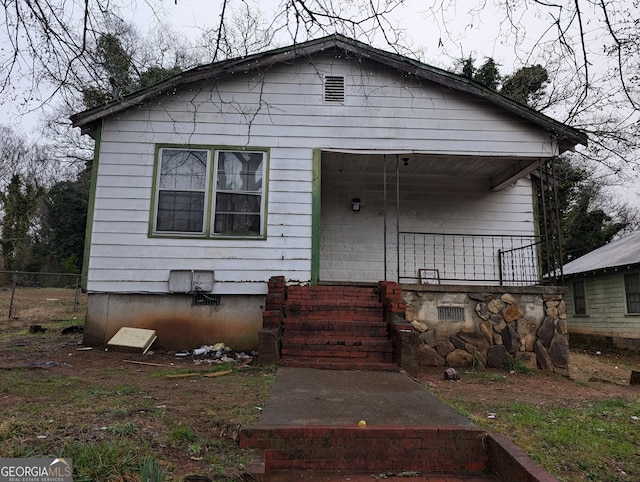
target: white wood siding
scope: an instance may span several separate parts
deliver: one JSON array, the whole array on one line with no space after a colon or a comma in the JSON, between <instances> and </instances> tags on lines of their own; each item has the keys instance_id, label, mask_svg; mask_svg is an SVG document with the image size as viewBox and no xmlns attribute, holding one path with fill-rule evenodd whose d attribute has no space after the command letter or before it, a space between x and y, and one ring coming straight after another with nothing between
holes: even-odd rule
<instances>
[{"instance_id":1,"label":"white wood siding","mask_svg":"<svg viewBox=\"0 0 640 482\"><path fill-rule=\"evenodd\" d=\"M575 315L572 284L569 283L570 290L567 295L567 309L569 333L610 337L633 338L640 338L640 314L626 314L624 275L634 271L625 271L586 277L584 278L586 291L587 315Z\"/></svg>"},{"instance_id":2,"label":"white wood siding","mask_svg":"<svg viewBox=\"0 0 640 482\"><path fill-rule=\"evenodd\" d=\"M129 110L104 120L100 147L87 290L94 292L167 292L170 269L202 269L215 271L215 293L263 293L268 278L277 273L293 280L309 281L311 276L312 216L312 149L398 149L450 155L548 157L558 152L554 139L546 133L483 102L434 85L419 86L411 80L368 65L364 70L339 58L271 68L263 78L239 74L235 81L191 86L183 91L163 95L154 103ZM148 237L156 144L239 146L270 149L266 240L225 240ZM489 195L486 186L467 186L476 192L472 200L473 214L455 206L450 192L438 178L433 183L433 204L406 206L435 229L442 229L452 218L456 223L446 229L457 232L462 228L474 230L481 218L491 219L494 230L532 231L530 194L522 195L528 186L522 186L515 197L509 192ZM323 74L346 75L346 101L344 105L323 104ZM519 204L523 198L521 209L504 205L516 211L491 218L496 203ZM379 241L379 227L372 225L361 233L369 239ZM457 183L453 192L464 193ZM324 234L334 229L329 222Z\"/></svg>"},{"instance_id":3,"label":"white wood siding","mask_svg":"<svg viewBox=\"0 0 640 482\"><path fill-rule=\"evenodd\" d=\"M476 234L504 236L533 236L535 232L531 181L523 178L513 186L499 192L490 192L485 179L418 175L404 176L400 167L400 230L449 234ZM382 172L371 175L322 171L322 184L320 279L324 281L352 280L357 281L375 281L384 279L384 202ZM396 242L396 195L395 176L391 176L387 186L387 278L395 281L397 273ZM361 209L358 213L351 210L352 198L361 199ZM475 257L474 262L478 264L474 272L480 273L480 258ZM425 265L421 268L432 268L437 266Z\"/></svg>"}]
</instances>

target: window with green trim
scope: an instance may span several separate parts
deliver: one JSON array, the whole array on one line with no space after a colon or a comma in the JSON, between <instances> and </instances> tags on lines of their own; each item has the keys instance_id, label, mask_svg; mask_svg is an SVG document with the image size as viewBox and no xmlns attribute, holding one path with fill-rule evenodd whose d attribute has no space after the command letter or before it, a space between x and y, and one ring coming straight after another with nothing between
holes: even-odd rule
<instances>
[{"instance_id":1,"label":"window with green trim","mask_svg":"<svg viewBox=\"0 0 640 482\"><path fill-rule=\"evenodd\" d=\"M266 165L266 151L164 147L158 150L156 175L155 212L152 233L162 235L229 236L262 236L265 207L264 184Z\"/></svg>"}]
</instances>

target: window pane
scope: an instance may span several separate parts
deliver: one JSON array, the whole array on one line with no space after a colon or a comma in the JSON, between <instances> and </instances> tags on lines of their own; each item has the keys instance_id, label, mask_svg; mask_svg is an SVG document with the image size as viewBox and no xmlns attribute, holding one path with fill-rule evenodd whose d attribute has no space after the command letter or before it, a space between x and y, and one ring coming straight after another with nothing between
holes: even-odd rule
<instances>
[{"instance_id":1,"label":"window pane","mask_svg":"<svg viewBox=\"0 0 640 482\"><path fill-rule=\"evenodd\" d=\"M260 213L261 203L261 196L257 195L243 194L218 193L216 197L216 213Z\"/></svg>"},{"instance_id":2,"label":"window pane","mask_svg":"<svg viewBox=\"0 0 640 482\"><path fill-rule=\"evenodd\" d=\"M573 290L574 308L574 312L576 315L581 314L586 314L586 303L585 282L583 279L578 281L574 281L572 285Z\"/></svg>"},{"instance_id":3,"label":"window pane","mask_svg":"<svg viewBox=\"0 0 640 482\"><path fill-rule=\"evenodd\" d=\"M184 232L203 233L204 208L204 193L199 192L171 191L160 191L159 196L156 229L157 231L174 232Z\"/></svg>"},{"instance_id":4,"label":"window pane","mask_svg":"<svg viewBox=\"0 0 640 482\"><path fill-rule=\"evenodd\" d=\"M262 189L262 166L264 153L230 152L224 151L219 153L218 162L217 182L216 186L218 190L233 191L243 191L260 192Z\"/></svg>"},{"instance_id":5,"label":"window pane","mask_svg":"<svg viewBox=\"0 0 640 482\"><path fill-rule=\"evenodd\" d=\"M635 274L624 275L625 286L625 290L627 305L627 313L640 313L640 274L637 273Z\"/></svg>"},{"instance_id":6,"label":"window pane","mask_svg":"<svg viewBox=\"0 0 640 482\"><path fill-rule=\"evenodd\" d=\"M237 235L241 234L252 235L260 234L260 215L226 214L216 213L215 220L215 232L221 234L229 233Z\"/></svg>"},{"instance_id":7,"label":"window pane","mask_svg":"<svg viewBox=\"0 0 640 482\"><path fill-rule=\"evenodd\" d=\"M180 150L174 149L162 149L161 170L159 184L160 189L191 190L204 190L206 182L206 173L207 151Z\"/></svg>"}]
</instances>

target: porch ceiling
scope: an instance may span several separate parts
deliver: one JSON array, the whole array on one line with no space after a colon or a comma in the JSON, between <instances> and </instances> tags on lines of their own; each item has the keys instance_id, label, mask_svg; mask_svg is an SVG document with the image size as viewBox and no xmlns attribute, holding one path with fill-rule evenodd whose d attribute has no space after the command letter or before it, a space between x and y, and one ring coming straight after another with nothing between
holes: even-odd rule
<instances>
[{"instance_id":1,"label":"porch ceiling","mask_svg":"<svg viewBox=\"0 0 640 482\"><path fill-rule=\"evenodd\" d=\"M386 156L388 165L387 169L391 172L391 166L395 166L396 155L398 156L403 175L424 175L485 178L491 180L492 190L499 190L534 171L539 166L539 160L530 158L496 157L458 156L424 154L420 153L391 153L387 154L377 153L345 152L336 152L324 151L322 155L323 168L332 171L352 173L375 173L382 172Z\"/></svg>"}]
</instances>

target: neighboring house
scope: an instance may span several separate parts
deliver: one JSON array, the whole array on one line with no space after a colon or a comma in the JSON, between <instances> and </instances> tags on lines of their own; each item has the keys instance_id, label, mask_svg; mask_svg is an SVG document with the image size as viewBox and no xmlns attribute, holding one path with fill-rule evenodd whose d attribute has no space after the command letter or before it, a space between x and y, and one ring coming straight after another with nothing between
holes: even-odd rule
<instances>
[{"instance_id":1,"label":"neighboring house","mask_svg":"<svg viewBox=\"0 0 640 482\"><path fill-rule=\"evenodd\" d=\"M291 283L357 283L390 280L429 287L440 284L466 286L537 285L540 279L536 193L530 174L543 168L557 155L587 141L585 134L505 98L467 79L399 55L382 51L339 35L199 67L117 101L72 116L73 123L96 140L85 264L85 287L89 296L84 343L103 344L123 325L156 329L159 345L181 348L222 341L239 350L256 348L269 278L278 274Z\"/></svg>"},{"instance_id":2,"label":"neighboring house","mask_svg":"<svg viewBox=\"0 0 640 482\"><path fill-rule=\"evenodd\" d=\"M604 341L622 348L640 349L640 232L636 232L615 240L565 265L563 269L568 289L567 297L569 332L573 339L589 341Z\"/></svg>"}]
</instances>

